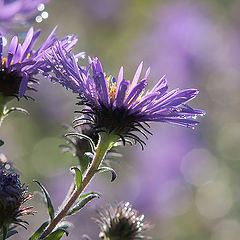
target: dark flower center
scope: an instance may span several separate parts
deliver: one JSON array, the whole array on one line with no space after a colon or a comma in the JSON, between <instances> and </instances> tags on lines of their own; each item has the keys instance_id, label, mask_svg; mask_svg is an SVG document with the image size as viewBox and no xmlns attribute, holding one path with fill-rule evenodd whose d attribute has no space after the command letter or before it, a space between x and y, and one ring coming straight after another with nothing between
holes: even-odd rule
<instances>
[{"instance_id":1,"label":"dark flower center","mask_svg":"<svg viewBox=\"0 0 240 240\"><path fill-rule=\"evenodd\" d=\"M2 69L0 72L0 92L5 96L13 96L18 95L19 91L19 89L21 82L22 78L20 74L16 71L8 72L7 69Z\"/></svg>"},{"instance_id":2,"label":"dark flower center","mask_svg":"<svg viewBox=\"0 0 240 240\"><path fill-rule=\"evenodd\" d=\"M131 131L131 126L137 121L136 116L132 115L129 114L126 110L127 109L119 109L111 110L113 109L108 109L103 106L101 110L97 110L95 121L96 126L106 128L109 132L113 132L120 135L124 135Z\"/></svg>"}]
</instances>

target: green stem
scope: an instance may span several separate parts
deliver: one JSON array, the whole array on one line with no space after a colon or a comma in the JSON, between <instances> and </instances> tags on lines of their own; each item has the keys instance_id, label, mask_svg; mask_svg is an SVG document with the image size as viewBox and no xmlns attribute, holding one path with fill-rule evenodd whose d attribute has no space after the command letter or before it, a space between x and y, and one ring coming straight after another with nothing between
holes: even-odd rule
<instances>
[{"instance_id":1,"label":"green stem","mask_svg":"<svg viewBox=\"0 0 240 240\"><path fill-rule=\"evenodd\" d=\"M40 237L41 240L51 233L59 222L65 217L69 210L89 183L97 171L98 168L105 156L108 150L110 149L117 139L115 135L107 135L105 134L100 136L100 140L97 147L94 159L92 163L83 180L82 185L80 189L75 189L75 190L72 195L66 203L65 205L57 215L52 221L47 228L42 234Z\"/></svg>"}]
</instances>

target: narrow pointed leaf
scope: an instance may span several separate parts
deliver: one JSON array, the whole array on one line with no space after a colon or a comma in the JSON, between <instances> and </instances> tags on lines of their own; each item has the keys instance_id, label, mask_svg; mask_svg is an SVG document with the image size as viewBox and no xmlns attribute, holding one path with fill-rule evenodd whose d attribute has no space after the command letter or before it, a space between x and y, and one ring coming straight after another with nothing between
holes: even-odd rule
<instances>
[{"instance_id":1,"label":"narrow pointed leaf","mask_svg":"<svg viewBox=\"0 0 240 240\"><path fill-rule=\"evenodd\" d=\"M11 230L13 231L8 231L6 234L5 238L4 239L3 235L4 234L0 235L0 240L3 240L8 238L16 234L17 233L19 232L15 230Z\"/></svg>"},{"instance_id":2,"label":"narrow pointed leaf","mask_svg":"<svg viewBox=\"0 0 240 240\"><path fill-rule=\"evenodd\" d=\"M58 228L60 229L58 229L52 233L47 237L46 236L45 240L58 240L62 238L64 234L64 233L68 236L69 233L64 229Z\"/></svg>"},{"instance_id":3,"label":"narrow pointed leaf","mask_svg":"<svg viewBox=\"0 0 240 240\"><path fill-rule=\"evenodd\" d=\"M18 107L13 107L9 109L8 109L5 114L7 115L11 113L12 112L17 112L15 111L21 112L27 115L30 115L30 113L25 109Z\"/></svg>"},{"instance_id":4,"label":"narrow pointed leaf","mask_svg":"<svg viewBox=\"0 0 240 240\"><path fill-rule=\"evenodd\" d=\"M70 169L75 171L75 182L78 190L79 189L80 189L82 185L82 174L79 168L77 167L70 167L72 168Z\"/></svg>"},{"instance_id":5,"label":"narrow pointed leaf","mask_svg":"<svg viewBox=\"0 0 240 240\"><path fill-rule=\"evenodd\" d=\"M99 193L95 192L91 192L80 196L79 198L80 199L78 200L83 199L91 195L97 195L98 198L102 197L101 196Z\"/></svg>"},{"instance_id":6,"label":"narrow pointed leaf","mask_svg":"<svg viewBox=\"0 0 240 240\"><path fill-rule=\"evenodd\" d=\"M95 146L94 142L91 138L86 135L79 133L69 133L65 134L66 137L70 136L77 137L81 139L82 138L88 141L89 142L93 152L95 151Z\"/></svg>"},{"instance_id":7,"label":"narrow pointed leaf","mask_svg":"<svg viewBox=\"0 0 240 240\"><path fill-rule=\"evenodd\" d=\"M33 180L33 182L35 182L39 185L45 196L47 204L48 210L49 215L51 220L55 219L54 218L54 210L50 196L48 192L44 186L38 181L37 180Z\"/></svg>"},{"instance_id":8,"label":"narrow pointed leaf","mask_svg":"<svg viewBox=\"0 0 240 240\"><path fill-rule=\"evenodd\" d=\"M0 139L0 146L4 145L4 141Z\"/></svg>"},{"instance_id":9,"label":"narrow pointed leaf","mask_svg":"<svg viewBox=\"0 0 240 240\"><path fill-rule=\"evenodd\" d=\"M8 227L7 226L3 226L2 229L3 234L2 232L2 238L3 240L7 239L8 231Z\"/></svg>"},{"instance_id":10,"label":"narrow pointed leaf","mask_svg":"<svg viewBox=\"0 0 240 240\"><path fill-rule=\"evenodd\" d=\"M37 239L48 225L49 223L49 221L45 222L37 229L37 231L28 239L31 240L37 240Z\"/></svg>"},{"instance_id":11,"label":"narrow pointed leaf","mask_svg":"<svg viewBox=\"0 0 240 240\"><path fill-rule=\"evenodd\" d=\"M116 179L117 175L114 169L113 169L109 167L101 167L103 168L99 168L97 171L97 173L109 171L111 172L112 176L111 182L112 182Z\"/></svg>"},{"instance_id":12,"label":"narrow pointed leaf","mask_svg":"<svg viewBox=\"0 0 240 240\"><path fill-rule=\"evenodd\" d=\"M97 197L99 197L99 195L97 194L91 194L85 198L81 201L76 204L76 205L71 208L67 214L68 215L72 215L76 213L84 207L88 202Z\"/></svg>"},{"instance_id":13,"label":"narrow pointed leaf","mask_svg":"<svg viewBox=\"0 0 240 240\"><path fill-rule=\"evenodd\" d=\"M73 224L67 221L63 221L61 222L57 225L56 229L63 229L67 230L69 228L73 226Z\"/></svg>"}]
</instances>

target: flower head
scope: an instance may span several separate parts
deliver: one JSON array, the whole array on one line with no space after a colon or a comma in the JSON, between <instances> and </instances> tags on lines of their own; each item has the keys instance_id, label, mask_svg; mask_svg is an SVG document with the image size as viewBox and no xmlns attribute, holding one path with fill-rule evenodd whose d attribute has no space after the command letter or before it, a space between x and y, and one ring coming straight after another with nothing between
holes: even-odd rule
<instances>
[{"instance_id":1,"label":"flower head","mask_svg":"<svg viewBox=\"0 0 240 240\"><path fill-rule=\"evenodd\" d=\"M28 193L27 188L22 185L19 179L19 175L15 171L11 170L6 170L4 163L0 168L0 229L6 229L12 224L19 225L25 228L24 224L28 223L20 218L25 215L30 215L34 214L30 207L21 208L22 204L31 199L33 196Z\"/></svg>"},{"instance_id":2,"label":"flower head","mask_svg":"<svg viewBox=\"0 0 240 240\"><path fill-rule=\"evenodd\" d=\"M34 45L40 34L40 30L34 31L33 27L31 27L28 32L26 36L25 40L22 44L18 42L18 37L16 36L13 37L5 58L4 55L5 50L3 46L2 36L0 34L0 97L3 98L12 97L14 96L18 98L25 96L26 89L33 90L32 85L37 82L33 77L41 71L44 75L44 73L50 70L41 56L54 44L57 39L55 36L55 27L47 39L37 50L33 50ZM72 46L78 41L73 36L69 36L60 41L60 42L64 49L67 51L71 50Z\"/></svg>"},{"instance_id":3,"label":"flower head","mask_svg":"<svg viewBox=\"0 0 240 240\"><path fill-rule=\"evenodd\" d=\"M129 202L126 203L122 202L115 207L109 207L99 212L100 219L96 219L101 230L99 237L104 240L125 240L146 239L150 239L142 234L150 228L150 224L144 221L144 215L138 216L138 212L132 208Z\"/></svg>"},{"instance_id":4,"label":"flower head","mask_svg":"<svg viewBox=\"0 0 240 240\"><path fill-rule=\"evenodd\" d=\"M51 58L47 58L55 73L56 77L49 75L50 79L58 82L68 89L71 89L74 93L78 93L80 100L79 105L85 106L81 113L90 116L90 121L98 132L106 132L109 134L114 134L120 138L124 144L127 137L138 142L142 145L145 144L135 133L140 132L146 137L144 131L149 132L146 128L148 122L164 122L176 124L193 128L199 123L196 119L198 115L203 115L204 111L198 109L194 109L185 104L197 96L199 90L193 89L179 90L178 88L168 92L167 80L165 76L159 80L152 90L146 91L147 81L150 72L150 68L148 68L143 78L139 81L143 65L143 63L140 64L135 74L131 83L123 78L123 68L122 66L117 78L108 75L104 72L100 62L97 58L93 59L89 58L89 67L86 69L78 66L74 55L67 58L60 46L54 46L54 59L55 63L53 65Z\"/></svg>"}]
</instances>

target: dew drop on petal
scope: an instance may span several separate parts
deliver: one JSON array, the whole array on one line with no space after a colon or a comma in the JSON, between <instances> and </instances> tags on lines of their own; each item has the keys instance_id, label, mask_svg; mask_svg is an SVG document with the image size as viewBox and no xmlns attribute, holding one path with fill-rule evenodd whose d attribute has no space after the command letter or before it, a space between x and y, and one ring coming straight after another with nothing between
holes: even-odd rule
<instances>
[{"instance_id":1,"label":"dew drop on petal","mask_svg":"<svg viewBox=\"0 0 240 240\"><path fill-rule=\"evenodd\" d=\"M7 39L3 36L2 35L2 40L3 46L4 48L7 44Z\"/></svg>"}]
</instances>

